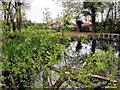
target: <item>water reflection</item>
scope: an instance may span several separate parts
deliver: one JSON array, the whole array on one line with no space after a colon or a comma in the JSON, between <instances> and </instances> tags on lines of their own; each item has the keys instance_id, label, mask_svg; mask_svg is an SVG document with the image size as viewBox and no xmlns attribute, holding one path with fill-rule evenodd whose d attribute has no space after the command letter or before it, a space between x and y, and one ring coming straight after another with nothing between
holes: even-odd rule
<instances>
[{"instance_id":1,"label":"water reflection","mask_svg":"<svg viewBox=\"0 0 120 90\"><path fill-rule=\"evenodd\" d=\"M76 48L79 41L76 40L72 42L71 41L69 47L65 50L66 54L71 57L79 56L80 57L88 56L92 51L93 46L92 45L93 41L91 40L90 40L86 43L81 42L81 46L79 47L81 47L78 51ZM119 54L119 49L118 51L119 46L119 42L105 41L97 40L96 43L95 48L95 52L99 50L103 50L106 51L110 45L112 46L114 50L114 53L118 58Z\"/></svg>"},{"instance_id":2,"label":"water reflection","mask_svg":"<svg viewBox=\"0 0 120 90\"><path fill-rule=\"evenodd\" d=\"M62 55L61 62L60 61L59 65L54 65L55 68L60 68L62 66L68 65L70 69L74 69L74 68L78 70L80 69L82 64L85 62L84 58L85 58L90 55L91 55L92 49L92 45L94 45L93 42L93 40L88 40L88 42L86 43L81 42L81 45L79 45L81 47L78 47L78 43L80 44L79 41L75 40L72 42L70 42L70 44L67 49L63 49L62 51ZM109 45L111 45L113 48L113 52L117 58L118 57L119 57L120 52L119 51L119 42L102 41L97 40L96 39L95 52L95 53L101 50L103 51L102 53L104 54L106 51ZM60 75L57 75L52 78L57 78L58 80L59 76ZM65 86L65 83L62 85ZM119 75L115 75L118 76L119 78ZM79 50L76 49L79 48Z\"/></svg>"}]
</instances>

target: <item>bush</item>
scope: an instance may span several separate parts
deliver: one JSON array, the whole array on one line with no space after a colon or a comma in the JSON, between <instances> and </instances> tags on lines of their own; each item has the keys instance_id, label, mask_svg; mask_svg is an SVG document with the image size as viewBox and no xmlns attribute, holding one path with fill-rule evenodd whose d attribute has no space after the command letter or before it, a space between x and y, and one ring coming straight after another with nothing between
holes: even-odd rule
<instances>
[{"instance_id":1,"label":"bush","mask_svg":"<svg viewBox=\"0 0 120 90\"><path fill-rule=\"evenodd\" d=\"M68 30L71 31L75 31L77 27L72 25L68 25Z\"/></svg>"},{"instance_id":2,"label":"bush","mask_svg":"<svg viewBox=\"0 0 120 90\"><path fill-rule=\"evenodd\" d=\"M63 37L60 35L55 35L54 32L50 31L46 31L42 30L41 31L37 30L32 30L32 29L28 31L25 30L20 33L18 33L16 34L16 38L12 39L9 39L3 42L2 49L3 49L2 56L3 74L5 79L4 80L4 84L9 87L15 86L19 88L32 87L32 88L34 87L36 83L35 83L38 78L40 74L40 72L42 72L46 73L45 76L47 76L48 71L46 70L48 65L49 66L58 63L60 60L57 58L58 56L61 52L61 48L65 46L59 42L59 38ZM66 37L66 40L68 40L70 39ZM8 73L10 74L5 74ZM12 84L10 83L13 82Z\"/></svg>"},{"instance_id":3,"label":"bush","mask_svg":"<svg viewBox=\"0 0 120 90\"><path fill-rule=\"evenodd\" d=\"M119 58L118 58L114 56L112 47L109 47L107 51L99 50L95 52L97 53L93 54L93 53L88 56L83 57L79 55L78 56L74 55L71 57L67 54L67 50L63 50L69 43L71 41L71 37L67 35L62 36L62 35L56 33L50 30L35 30L29 29L31 30L22 30L22 32L16 32L15 36L17 36L15 38L3 40L2 48L3 50L1 54L0 54L2 61L3 71L3 84L10 88L49 88L56 87L52 84L52 82L57 83L58 81L63 82L67 82L68 86L73 87L75 88L76 84L78 87L87 88L94 88L94 84L95 85L101 81L94 79L93 79L88 76L91 75L98 75L108 77L111 81L115 79L116 72ZM117 84L113 82L108 82L107 88L108 87L116 87ZM81 38L77 38L78 40L82 39L81 41L85 43L89 41L86 36L85 36ZM79 53L74 51L74 53L78 54ZM77 67L79 68L75 68L75 66ZM57 78L60 77L59 79ZM60 85L63 86L65 85Z\"/></svg>"},{"instance_id":4,"label":"bush","mask_svg":"<svg viewBox=\"0 0 120 90\"><path fill-rule=\"evenodd\" d=\"M85 32L90 32L90 26L84 26L86 27L82 27L82 31Z\"/></svg>"}]
</instances>

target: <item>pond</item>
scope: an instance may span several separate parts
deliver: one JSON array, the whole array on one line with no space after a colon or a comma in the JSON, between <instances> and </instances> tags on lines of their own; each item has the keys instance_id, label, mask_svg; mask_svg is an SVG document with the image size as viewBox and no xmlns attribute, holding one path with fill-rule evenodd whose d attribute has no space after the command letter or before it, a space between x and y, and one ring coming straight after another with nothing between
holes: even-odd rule
<instances>
[{"instance_id":1,"label":"pond","mask_svg":"<svg viewBox=\"0 0 120 90\"><path fill-rule=\"evenodd\" d=\"M116 57L120 57L120 42L109 41L101 40L89 40L86 42L82 42L82 40L77 41L76 39L73 41L69 43L71 44L67 47L68 48L62 51L65 53L62 53L66 55L62 55L67 57L64 57L63 62L65 62L61 64L68 64L68 62L73 64L72 65L76 67L78 65L75 65L79 63L77 62L82 62L85 60L83 59L90 55L95 53L100 50L105 51L103 52L107 51L108 47L111 46L113 47L113 53Z\"/></svg>"},{"instance_id":2,"label":"pond","mask_svg":"<svg viewBox=\"0 0 120 90\"><path fill-rule=\"evenodd\" d=\"M92 55L98 51L100 51L100 50L104 52L106 52L108 47L109 47L110 44L113 48L113 54L117 57L119 57L120 55L120 43L118 42L109 41L97 40L96 41L92 40L87 40L87 42L83 42L82 40L77 41L79 40L76 39L72 41L67 48L62 50L61 60L59 64L54 65L54 67L58 69L63 66L69 66L70 71L71 69L80 70L81 68L81 64L82 66L85 61L85 57L86 58L91 55ZM52 80L52 84L54 84L56 80L58 80L60 77L60 75L54 71L51 71L52 76L53 74ZM62 85L64 87L68 85L69 81L65 81ZM78 88L81 89L79 88L84 88L84 86L80 86L79 84ZM118 79L120 76L119 74L115 76L117 76ZM77 84L74 84L75 89L77 86ZM67 73L69 72L64 72ZM50 82L49 79L48 81Z\"/></svg>"},{"instance_id":3,"label":"pond","mask_svg":"<svg viewBox=\"0 0 120 90\"><path fill-rule=\"evenodd\" d=\"M77 41L76 38L74 41L70 42L70 45L66 48L68 49L63 50L63 56L61 65L68 65L70 66L71 64L71 67L79 70L81 65L83 64L85 60L83 59L86 58L92 54L94 54L99 51L100 51L106 52L107 51L109 46L111 46L113 49L113 53L118 59L120 56L120 42L111 41L101 40L89 40L86 42L82 42L82 40ZM116 75L116 79L117 78L119 79L120 77L119 72L118 75ZM120 68L119 63L118 61L118 66L115 67L119 67L116 69L119 69ZM119 71L120 70L116 70L118 73Z\"/></svg>"}]
</instances>

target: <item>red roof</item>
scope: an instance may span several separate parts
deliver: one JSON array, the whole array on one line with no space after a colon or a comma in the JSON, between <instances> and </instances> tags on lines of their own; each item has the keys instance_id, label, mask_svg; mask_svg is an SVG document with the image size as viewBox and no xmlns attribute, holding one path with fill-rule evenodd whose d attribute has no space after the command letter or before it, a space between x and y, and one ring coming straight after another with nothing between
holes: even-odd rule
<instances>
[{"instance_id":1,"label":"red roof","mask_svg":"<svg viewBox=\"0 0 120 90\"><path fill-rule=\"evenodd\" d=\"M83 23L82 26L89 26L89 23Z\"/></svg>"}]
</instances>

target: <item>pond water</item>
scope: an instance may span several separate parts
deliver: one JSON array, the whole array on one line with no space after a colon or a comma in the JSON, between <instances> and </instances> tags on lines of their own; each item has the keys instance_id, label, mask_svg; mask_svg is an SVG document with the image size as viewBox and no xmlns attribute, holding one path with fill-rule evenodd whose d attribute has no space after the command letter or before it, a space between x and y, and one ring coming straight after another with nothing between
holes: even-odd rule
<instances>
[{"instance_id":1,"label":"pond water","mask_svg":"<svg viewBox=\"0 0 120 90\"><path fill-rule=\"evenodd\" d=\"M65 50L66 54L71 57L78 56L82 57L87 56L92 52L92 48L93 48L92 44L94 44L93 41L94 40L90 40L86 43L81 42L80 48L81 46L81 48L77 50L77 46L79 42L79 41L76 40L72 42L71 41L69 47ZM100 40L96 40L96 41L95 45L96 43L94 50L95 48L95 52L99 50L107 50L108 46L112 46L114 50L114 54L118 57L119 57L120 52L119 48L120 50L120 42L110 41Z\"/></svg>"},{"instance_id":2,"label":"pond water","mask_svg":"<svg viewBox=\"0 0 120 90\"><path fill-rule=\"evenodd\" d=\"M99 40L94 41L92 40L88 40L88 42L84 43L81 41L73 40L75 41L70 42L70 44L67 48L67 49L62 50L62 56L61 63L58 63L61 65L59 66L68 65L70 66L70 64L72 68L80 69L81 64L85 61L84 58L88 57L90 55L99 51L101 51L106 52L109 46L112 46L113 48L113 53L118 59L120 56L120 42L109 41ZM57 66L55 65L55 67L59 67Z\"/></svg>"},{"instance_id":3,"label":"pond water","mask_svg":"<svg viewBox=\"0 0 120 90\"><path fill-rule=\"evenodd\" d=\"M93 43L93 40L88 40L88 42L84 43L81 41L73 40L75 41L70 42L70 44L67 48L62 50L62 55L61 60L59 64L54 65L55 68L60 68L61 66L68 65L71 67L69 68L74 68L79 70L80 68L80 64L81 66L83 62L84 64L84 58L85 58L91 54L93 46L91 45L96 44L94 50L95 48L95 54L98 50L102 50L104 51L108 49L106 48L110 45L112 46L114 50L114 55L115 53L116 57L119 57L120 53L120 48L119 50L120 46L120 42L104 41L100 40L102 41L98 41L97 39L96 43ZM52 77L52 84L54 84L56 80L58 80L60 76L54 71L51 71L51 74L55 76ZM63 86L66 86L67 84L67 82L64 82Z\"/></svg>"}]
</instances>

